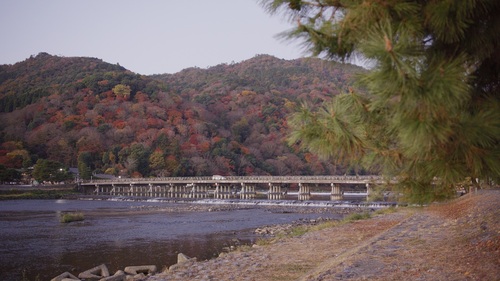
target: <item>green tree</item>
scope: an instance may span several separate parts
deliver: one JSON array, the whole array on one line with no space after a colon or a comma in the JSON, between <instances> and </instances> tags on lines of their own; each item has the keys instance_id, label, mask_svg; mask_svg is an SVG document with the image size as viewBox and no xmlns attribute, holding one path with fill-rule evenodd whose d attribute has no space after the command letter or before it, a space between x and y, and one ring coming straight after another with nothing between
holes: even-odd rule
<instances>
[{"instance_id":1,"label":"green tree","mask_svg":"<svg viewBox=\"0 0 500 281\"><path fill-rule=\"evenodd\" d=\"M39 159L34 166L33 172L33 176L37 181L42 182L46 181L53 182L60 182L71 179L72 177L62 163L56 161L45 159Z\"/></svg>"},{"instance_id":2,"label":"green tree","mask_svg":"<svg viewBox=\"0 0 500 281\"><path fill-rule=\"evenodd\" d=\"M135 143L130 146L130 153L127 159L128 162L133 163L133 166L132 164L129 172L137 171L144 176L149 175L149 169L150 171L149 163L149 159L151 152L149 147L139 143Z\"/></svg>"},{"instance_id":3,"label":"green tree","mask_svg":"<svg viewBox=\"0 0 500 281\"><path fill-rule=\"evenodd\" d=\"M397 177L409 200L421 203L451 194L455 185L467 177L497 182L500 177L500 152L499 148L500 124L499 82L500 78L500 19L500 2L495 0L433 1L407 0L377 1L340 0L336 1L311 0L263 0L263 5L271 12L284 12L299 24L293 31L283 34L289 38L301 38L312 54L338 60L361 57L369 63L371 70L359 76L359 85L363 91L353 90L349 93L337 97L320 108L305 105L291 117L289 123L293 130L289 140L293 143L300 142L302 146L318 154L347 163L358 163L372 169L377 168L385 175Z\"/></svg>"},{"instance_id":4,"label":"green tree","mask_svg":"<svg viewBox=\"0 0 500 281\"><path fill-rule=\"evenodd\" d=\"M90 152L84 151L85 152L81 152L78 156L77 162L78 164L77 165L79 176L82 179L87 180L91 179L92 173L93 156Z\"/></svg>"},{"instance_id":5,"label":"green tree","mask_svg":"<svg viewBox=\"0 0 500 281\"><path fill-rule=\"evenodd\" d=\"M15 169L5 167L5 166L0 164L0 183L9 182L19 182L22 178L22 176L20 172Z\"/></svg>"},{"instance_id":6,"label":"green tree","mask_svg":"<svg viewBox=\"0 0 500 281\"><path fill-rule=\"evenodd\" d=\"M131 93L131 89L130 86L121 84L117 84L112 90L117 96L127 97L127 98L129 97Z\"/></svg>"},{"instance_id":7,"label":"green tree","mask_svg":"<svg viewBox=\"0 0 500 281\"><path fill-rule=\"evenodd\" d=\"M157 172L157 175L162 173L162 172L166 167L165 156L163 151L159 149L156 149L149 157L149 166L152 170Z\"/></svg>"},{"instance_id":8,"label":"green tree","mask_svg":"<svg viewBox=\"0 0 500 281\"><path fill-rule=\"evenodd\" d=\"M247 119L244 117L238 121L233 124L235 125L232 125L231 130L233 135L237 141L242 143L246 140L250 133L250 126Z\"/></svg>"}]
</instances>

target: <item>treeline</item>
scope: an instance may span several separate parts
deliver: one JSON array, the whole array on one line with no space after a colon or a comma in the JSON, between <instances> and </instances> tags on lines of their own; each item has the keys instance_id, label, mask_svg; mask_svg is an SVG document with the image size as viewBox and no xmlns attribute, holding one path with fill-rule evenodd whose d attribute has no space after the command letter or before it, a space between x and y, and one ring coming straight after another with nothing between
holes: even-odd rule
<instances>
[{"instance_id":1,"label":"treeline","mask_svg":"<svg viewBox=\"0 0 500 281\"><path fill-rule=\"evenodd\" d=\"M60 162L67 167L78 167L83 177L88 177L93 173L105 173L114 175L138 177L157 176L188 176L217 174L240 175L334 174L349 172L346 167L338 167L287 144L285 140L288 130L286 118L301 102L320 103L352 87L352 76L363 69L351 65L337 64L316 59L282 60L263 54L237 64L224 64L206 69L190 68L175 74L148 76L135 74L116 65L107 64L98 59L57 57L42 53L23 62L0 67L0 105L3 109L1 129L0 163L9 169L33 166L40 158ZM49 89L41 94L23 99L23 95L37 89ZM33 80L32 86L26 86L27 80Z\"/></svg>"}]
</instances>

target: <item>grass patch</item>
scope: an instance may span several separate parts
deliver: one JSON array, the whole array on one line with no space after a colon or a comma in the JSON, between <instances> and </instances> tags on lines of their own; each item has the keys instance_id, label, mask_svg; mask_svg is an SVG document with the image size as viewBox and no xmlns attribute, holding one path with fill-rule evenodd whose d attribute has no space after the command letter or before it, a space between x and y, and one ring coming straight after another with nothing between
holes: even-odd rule
<instances>
[{"instance_id":1,"label":"grass patch","mask_svg":"<svg viewBox=\"0 0 500 281\"><path fill-rule=\"evenodd\" d=\"M304 272L312 268L311 267L311 266L303 264L286 264L282 269L286 272L297 272L299 273Z\"/></svg>"},{"instance_id":2,"label":"grass patch","mask_svg":"<svg viewBox=\"0 0 500 281\"><path fill-rule=\"evenodd\" d=\"M362 212L364 213L354 213L347 216L342 220L345 222L352 222L354 221L368 219L372 217L371 213L367 212Z\"/></svg>"},{"instance_id":3,"label":"grass patch","mask_svg":"<svg viewBox=\"0 0 500 281\"><path fill-rule=\"evenodd\" d=\"M0 200L9 200L32 199L60 199L64 197L69 195L78 194L78 192L71 190L48 190L35 189L31 190L0 190Z\"/></svg>"},{"instance_id":4,"label":"grass patch","mask_svg":"<svg viewBox=\"0 0 500 281\"><path fill-rule=\"evenodd\" d=\"M61 215L60 220L61 223L68 223L76 221L83 221L84 219L84 214L80 212L76 212L74 213L65 213Z\"/></svg>"},{"instance_id":5,"label":"grass patch","mask_svg":"<svg viewBox=\"0 0 500 281\"><path fill-rule=\"evenodd\" d=\"M289 233L286 235L289 237L293 237L300 236L310 231L310 227L304 226L295 226L297 227L293 227Z\"/></svg>"},{"instance_id":6,"label":"grass patch","mask_svg":"<svg viewBox=\"0 0 500 281\"><path fill-rule=\"evenodd\" d=\"M269 237L265 238L259 238L255 243L256 245L261 246L266 246L274 243L277 239L278 238L272 237L273 238Z\"/></svg>"},{"instance_id":7,"label":"grass patch","mask_svg":"<svg viewBox=\"0 0 500 281\"><path fill-rule=\"evenodd\" d=\"M321 230L338 226L340 223L341 222L336 220L334 221L329 221L318 224L311 227L311 231L316 231Z\"/></svg>"},{"instance_id":8,"label":"grass patch","mask_svg":"<svg viewBox=\"0 0 500 281\"><path fill-rule=\"evenodd\" d=\"M384 208L379 209L374 212L375 215L381 215L394 213L398 210L395 207L391 206L392 207Z\"/></svg>"},{"instance_id":9,"label":"grass patch","mask_svg":"<svg viewBox=\"0 0 500 281\"><path fill-rule=\"evenodd\" d=\"M276 240L279 240L284 238L288 238L297 237L302 235L310 231L311 229L311 227L306 225L297 225L299 226L294 226L289 229L285 230L284 232L280 232L277 234L276 235Z\"/></svg>"},{"instance_id":10,"label":"grass patch","mask_svg":"<svg viewBox=\"0 0 500 281\"><path fill-rule=\"evenodd\" d=\"M252 248L252 246L248 245L240 245L236 247L235 251L242 252L247 252L251 250Z\"/></svg>"}]
</instances>

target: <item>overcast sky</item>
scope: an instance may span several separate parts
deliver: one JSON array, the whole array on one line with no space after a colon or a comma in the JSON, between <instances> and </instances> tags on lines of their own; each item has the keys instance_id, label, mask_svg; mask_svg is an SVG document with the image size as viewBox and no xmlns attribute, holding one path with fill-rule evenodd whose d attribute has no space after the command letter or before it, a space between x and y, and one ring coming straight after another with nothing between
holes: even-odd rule
<instances>
[{"instance_id":1,"label":"overcast sky","mask_svg":"<svg viewBox=\"0 0 500 281\"><path fill-rule=\"evenodd\" d=\"M269 54L279 58L292 59L305 56L304 52L297 42L285 42L276 38L276 34L294 27L284 17L277 15L271 16L258 4L257 0L0 0L0 64L13 64L44 51L53 55L95 57L110 63L116 63L136 73L145 74L174 73L186 68L194 66L204 68L222 63L239 62L253 57L258 54Z\"/></svg>"}]
</instances>

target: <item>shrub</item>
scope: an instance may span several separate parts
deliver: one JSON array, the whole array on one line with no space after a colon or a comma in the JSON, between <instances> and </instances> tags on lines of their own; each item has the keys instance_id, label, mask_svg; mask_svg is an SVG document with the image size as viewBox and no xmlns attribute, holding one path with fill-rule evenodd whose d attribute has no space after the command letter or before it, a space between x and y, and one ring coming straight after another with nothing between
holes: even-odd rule
<instances>
[{"instance_id":1,"label":"shrub","mask_svg":"<svg viewBox=\"0 0 500 281\"><path fill-rule=\"evenodd\" d=\"M362 213L354 213L347 216L344 219L345 222L349 222L354 221L367 219L371 218L371 214L368 212L364 212Z\"/></svg>"},{"instance_id":2,"label":"shrub","mask_svg":"<svg viewBox=\"0 0 500 281\"><path fill-rule=\"evenodd\" d=\"M60 220L61 223L68 223L76 221L82 221L84 220L84 216L83 213L79 212L75 213L65 213L61 215Z\"/></svg>"}]
</instances>

